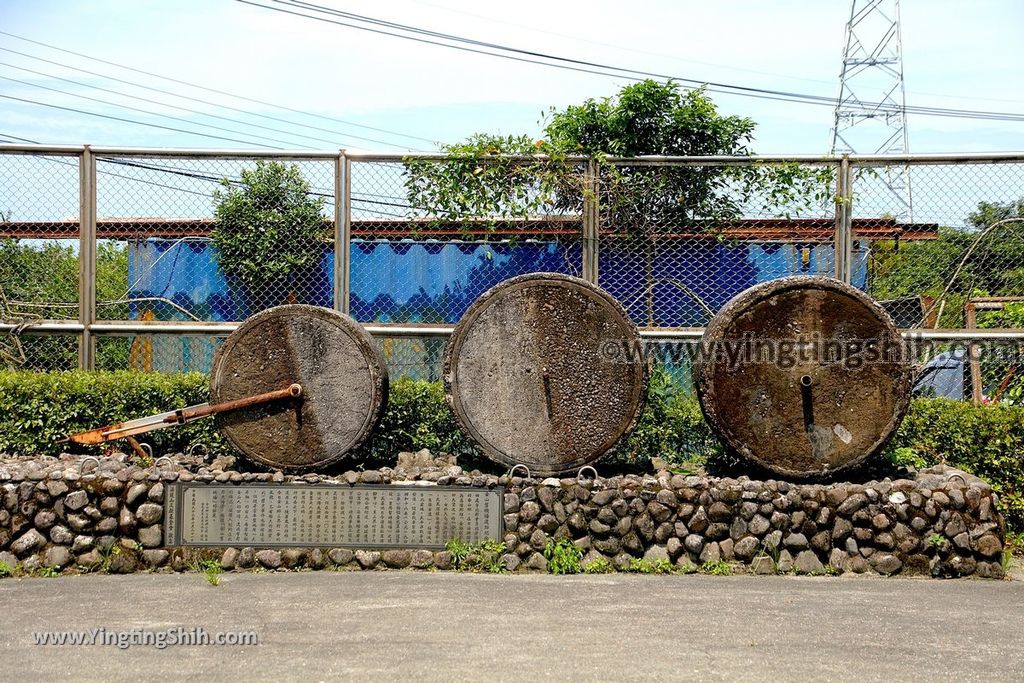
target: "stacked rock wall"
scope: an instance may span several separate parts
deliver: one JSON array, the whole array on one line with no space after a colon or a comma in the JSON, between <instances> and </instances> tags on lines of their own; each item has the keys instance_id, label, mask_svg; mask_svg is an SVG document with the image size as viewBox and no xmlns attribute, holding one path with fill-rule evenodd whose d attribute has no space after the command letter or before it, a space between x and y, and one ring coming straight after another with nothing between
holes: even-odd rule
<instances>
[{"instance_id":1,"label":"stacked rock wall","mask_svg":"<svg viewBox=\"0 0 1024 683\"><path fill-rule=\"evenodd\" d=\"M232 457L209 464L181 456L165 469L139 467L109 458L97 468L74 457L0 461L0 563L11 569L129 572L145 568L188 569L197 555L187 549L164 548L162 534L164 483L178 480L221 483L280 482L349 486L358 483L384 486L398 480L504 489L505 553L496 559L507 570L546 570L544 550L550 539L570 539L584 550L584 565L603 558L619 569L629 569L634 560L670 563L682 569L724 561L741 565L757 573L862 573L1000 577L1005 530L992 487L979 479L943 466L920 472L913 478L862 483L809 484L675 475L663 471L654 476L627 475L593 480L512 478L464 471L450 461L420 455L402 467L329 476L237 472ZM336 548L290 549L228 548L217 552L224 569L249 567L452 568L453 558L445 551L397 549L381 551Z\"/></svg>"}]
</instances>

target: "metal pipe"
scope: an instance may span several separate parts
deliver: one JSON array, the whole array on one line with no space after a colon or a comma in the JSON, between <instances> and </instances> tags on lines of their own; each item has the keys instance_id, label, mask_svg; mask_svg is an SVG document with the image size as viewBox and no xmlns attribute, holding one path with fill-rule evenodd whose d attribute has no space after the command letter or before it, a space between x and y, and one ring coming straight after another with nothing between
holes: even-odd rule
<instances>
[{"instance_id":1,"label":"metal pipe","mask_svg":"<svg viewBox=\"0 0 1024 683\"><path fill-rule=\"evenodd\" d=\"M79 170L80 177L79 218L79 323L83 326L79 339L78 361L79 369L86 370L94 370L95 346L90 327L96 316L96 223L97 213L96 160L90 147L86 144L80 157Z\"/></svg>"},{"instance_id":2,"label":"metal pipe","mask_svg":"<svg viewBox=\"0 0 1024 683\"><path fill-rule=\"evenodd\" d=\"M139 322L110 322L94 323L91 327L91 331L95 334L129 335L144 334L200 335L225 336L239 327L242 323L238 322L225 323L219 322L187 322L165 321Z\"/></svg>"},{"instance_id":3,"label":"metal pipe","mask_svg":"<svg viewBox=\"0 0 1024 683\"><path fill-rule=\"evenodd\" d=\"M343 204L342 198L343 194L345 163L345 150L342 149L334 160L334 210L333 233L333 270L332 274L333 284L333 309L340 312L344 310L343 296L345 295L343 281L343 252L347 250L347 242L344 238L344 233L342 225L344 215L347 213L347 204Z\"/></svg>"},{"instance_id":4,"label":"metal pipe","mask_svg":"<svg viewBox=\"0 0 1024 683\"><path fill-rule=\"evenodd\" d=\"M347 315L350 310L351 276L351 239L352 221L351 198L351 182L352 168L351 161L346 155L342 163L342 172L340 188L340 194L336 203L343 206L343 210L341 214L341 228L340 232L342 241L340 283L340 294L341 298L339 310Z\"/></svg>"},{"instance_id":5,"label":"metal pipe","mask_svg":"<svg viewBox=\"0 0 1024 683\"><path fill-rule=\"evenodd\" d=\"M81 154L85 150L85 145L50 145L15 143L0 143L0 153L5 154L58 155L69 155L76 156Z\"/></svg>"},{"instance_id":6,"label":"metal pipe","mask_svg":"<svg viewBox=\"0 0 1024 683\"><path fill-rule=\"evenodd\" d=\"M836 169L836 181L834 203L835 217L834 240L834 277L842 281L848 282L849 269L847 260L849 236L847 232L847 221L850 208L849 203L850 194L849 192L847 171L849 167L849 159L845 154Z\"/></svg>"},{"instance_id":7,"label":"metal pipe","mask_svg":"<svg viewBox=\"0 0 1024 683\"><path fill-rule=\"evenodd\" d=\"M169 157L197 157L230 159L265 158L271 158L283 160L314 160L331 161L337 156L337 152L318 150L276 150L254 149L197 149L163 148L106 147L97 146L92 148L94 155L107 156L123 156L160 158Z\"/></svg>"},{"instance_id":8,"label":"metal pipe","mask_svg":"<svg viewBox=\"0 0 1024 683\"><path fill-rule=\"evenodd\" d=\"M460 157L444 152L415 152L401 153L369 151L365 152L353 151L348 153L349 158L358 162L401 162L407 160L435 160L442 161ZM489 159L515 161L544 161L551 160L551 156L542 154L534 155L522 155L501 154L497 155L482 155L478 158L485 160ZM576 162L584 162L591 158L583 155L569 155L558 159L559 161Z\"/></svg>"},{"instance_id":9,"label":"metal pipe","mask_svg":"<svg viewBox=\"0 0 1024 683\"><path fill-rule=\"evenodd\" d=\"M15 333L33 335L76 335L82 333L84 329L84 325L78 322L9 323L7 322L0 322L0 333L5 334Z\"/></svg>"},{"instance_id":10,"label":"metal pipe","mask_svg":"<svg viewBox=\"0 0 1024 683\"><path fill-rule=\"evenodd\" d=\"M152 148L91 146L92 154L107 156L224 158L228 159L265 158L330 161L337 157L337 152L317 150L215 149ZM647 155L638 157L606 157L607 162L629 164L648 164L671 163L685 165L775 163L831 164L838 160L836 156L821 155L684 156ZM853 154L849 156L849 162L879 165L912 163L918 164L1001 163L1024 162L1024 152L983 152L979 153L918 154ZM59 145L16 143L0 143L0 154L79 155L85 150L85 145ZM345 156L356 161L400 162L406 160L445 160L453 157L445 152L428 153L364 152L348 151ZM494 155L494 159L533 161L550 160L549 155ZM585 162L590 158L579 154L563 157L567 162Z\"/></svg>"},{"instance_id":11,"label":"metal pipe","mask_svg":"<svg viewBox=\"0 0 1024 683\"><path fill-rule=\"evenodd\" d=\"M92 324L89 329L93 335L127 335L150 334L226 336L239 327L241 322L223 322L189 323L170 321L157 321L141 323L132 321L128 322L105 322ZM1024 330L1010 329L988 329L966 330L944 329L905 329L900 332L904 339L910 341L1018 341L1024 344ZM407 337L444 337L452 335L455 325L432 325L363 323L363 327L370 334L376 336ZM0 323L0 333L18 332L23 335L68 335L81 333L84 328L83 324L70 322L44 322L40 323ZM697 341L703 336L704 328L639 328L639 335L646 340Z\"/></svg>"},{"instance_id":12,"label":"metal pipe","mask_svg":"<svg viewBox=\"0 0 1024 683\"><path fill-rule=\"evenodd\" d=\"M1024 161L1024 152L1003 152L1001 153L964 153L942 154L912 154L890 155L850 155L851 162L855 164L894 165L909 163L917 165L942 164L1018 163Z\"/></svg>"},{"instance_id":13,"label":"metal pipe","mask_svg":"<svg viewBox=\"0 0 1024 683\"><path fill-rule=\"evenodd\" d=\"M583 192L582 235L583 242L582 249L582 278L594 284L598 284L599 232L599 210L598 195L599 187L597 162L592 159L587 161Z\"/></svg>"}]
</instances>

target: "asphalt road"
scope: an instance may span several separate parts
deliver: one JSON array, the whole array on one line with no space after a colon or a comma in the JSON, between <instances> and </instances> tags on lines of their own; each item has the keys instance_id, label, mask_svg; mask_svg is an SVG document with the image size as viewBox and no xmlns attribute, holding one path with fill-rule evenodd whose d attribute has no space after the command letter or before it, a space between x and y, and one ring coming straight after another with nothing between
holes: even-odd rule
<instances>
[{"instance_id":1,"label":"asphalt road","mask_svg":"<svg viewBox=\"0 0 1024 683\"><path fill-rule=\"evenodd\" d=\"M226 574L215 588L197 574L8 579L0 580L0 680L52 680L70 675L77 680L382 680L831 680L1024 680L1024 581L936 580L869 577L553 576L497 576L393 571ZM162 631L179 627L217 632L256 631L259 645L173 647L94 645L36 645L32 632L105 629L108 634L135 629Z\"/></svg>"}]
</instances>

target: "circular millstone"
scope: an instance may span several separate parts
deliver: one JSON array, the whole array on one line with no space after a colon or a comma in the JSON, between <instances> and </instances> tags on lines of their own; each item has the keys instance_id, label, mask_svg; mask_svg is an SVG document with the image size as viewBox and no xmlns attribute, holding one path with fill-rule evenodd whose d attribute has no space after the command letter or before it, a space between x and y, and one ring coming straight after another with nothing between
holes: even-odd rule
<instances>
[{"instance_id":1,"label":"circular millstone","mask_svg":"<svg viewBox=\"0 0 1024 683\"><path fill-rule=\"evenodd\" d=\"M725 305L710 323L702 339L701 359L694 371L699 400L706 419L724 442L736 452L785 477L814 478L853 468L881 449L898 427L910 403L911 371L901 336L889 315L866 294L837 280L821 277L792 277L767 282L744 291Z\"/></svg>"},{"instance_id":2,"label":"circular millstone","mask_svg":"<svg viewBox=\"0 0 1024 683\"><path fill-rule=\"evenodd\" d=\"M309 305L287 305L268 309L248 319L229 336L215 360L211 380L211 403L221 403L301 384L302 398L282 400L216 415L219 429L229 442L249 458L272 467L292 469L328 466L363 443L375 428L386 406L388 377L384 361L363 327L344 314Z\"/></svg>"},{"instance_id":3,"label":"circular millstone","mask_svg":"<svg viewBox=\"0 0 1024 683\"><path fill-rule=\"evenodd\" d=\"M524 464L534 473L545 475L568 472L599 459L634 429L645 400L647 375L638 332L623 309L608 293L580 279L549 272L512 278L492 288L478 298L457 325L445 353L445 386L448 401L461 427L489 458L507 465Z\"/></svg>"}]
</instances>

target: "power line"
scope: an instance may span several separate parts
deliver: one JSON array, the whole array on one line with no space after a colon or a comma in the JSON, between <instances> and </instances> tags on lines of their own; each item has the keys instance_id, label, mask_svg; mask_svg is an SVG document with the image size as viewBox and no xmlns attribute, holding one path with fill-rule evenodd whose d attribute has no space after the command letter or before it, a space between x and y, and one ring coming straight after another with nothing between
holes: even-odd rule
<instances>
[{"instance_id":1,"label":"power line","mask_svg":"<svg viewBox=\"0 0 1024 683\"><path fill-rule=\"evenodd\" d=\"M832 97L706 81L570 58L483 41L397 23L299 1L269 0L293 8L341 17L371 25L365 26L245 0L236 0L244 4L377 34L478 54L591 74L634 80L649 78L667 79L702 86L713 92L766 99L834 107L837 101ZM1024 121L1024 114L915 106L906 109L920 115L993 120ZM406 35L386 30L388 28L414 34ZM873 103L883 111L888 111L883 103ZM493 49L511 54L487 51Z\"/></svg>"},{"instance_id":2,"label":"power line","mask_svg":"<svg viewBox=\"0 0 1024 683\"><path fill-rule=\"evenodd\" d=\"M139 69L114 62L94 57L39 41L27 38L5 31L0 31L0 35L5 35L22 41L31 43L76 56L123 69L228 97L324 120L401 137L417 140L431 144L437 144L434 140L393 130L358 123L320 114L305 111L270 102L244 96ZM283 120L284 122L311 128L315 127ZM317 130L345 135L346 133L322 129ZM272 117L249 112L253 115L268 118Z\"/></svg>"},{"instance_id":3,"label":"power line","mask_svg":"<svg viewBox=\"0 0 1024 683\"><path fill-rule=\"evenodd\" d=\"M258 139L267 140L285 145L294 144L260 135L253 135L247 132L215 125L194 121L184 118L155 112L127 105L121 105L104 100L43 85L4 76L0 76L0 80L4 80L69 96L96 102L101 104L170 120L241 135L251 135ZM275 149L284 149L287 147L280 147L264 145L259 146ZM304 145L296 145L303 148L312 149L311 147ZM245 141L249 144L258 145L256 142Z\"/></svg>"},{"instance_id":4,"label":"power line","mask_svg":"<svg viewBox=\"0 0 1024 683\"><path fill-rule=\"evenodd\" d=\"M243 109L181 94L104 74L36 56L8 48L0 47L0 51L7 52L64 68L170 96L240 113L246 115L279 122L294 126L315 130L394 147L399 145L386 141L289 121L281 118L247 111ZM244 125L263 128L276 131L280 130L256 124L240 122ZM302 137L309 137L296 133L286 133L293 136ZM203 114L210 117L225 118L210 114ZM16 66L15 68L31 71L31 70ZM408 147L411 151L423 151ZM164 106L176 106L174 105L164 104ZM309 138L323 141L319 138ZM126 97L135 97L125 94Z\"/></svg>"},{"instance_id":5,"label":"power line","mask_svg":"<svg viewBox=\"0 0 1024 683\"><path fill-rule=\"evenodd\" d=\"M182 133L249 145L253 145L252 141L242 140L188 130L130 119L68 107L13 96L0 93L0 98L76 113L112 120ZM258 147L281 150L282 148L259 144Z\"/></svg>"},{"instance_id":6,"label":"power line","mask_svg":"<svg viewBox=\"0 0 1024 683\"><path fill-rule=\"evenodd\" d=\"M263 129L296 137L300 137L337 146L340 141L321 138L295 133L280 129L247 122L182 106L129 94L120 91L93 85L65 78L4 62L0 62L0 66L4 66L75 85L145 102L217 119L252 127ZM284 144L293 144L271 138L264 138Z\"/></svg>"},{"instance_id":7,"label":"power line","mask_svg":"<svg viewBox=\"0 0 1024 683\"><path fill-rule=\"evenodd\" d=\"M194 169L162 166L121 159L102 157L97 161L107 163L172 175L208 182L220 183L223 177L227 179L236 187L241 185L237 176L213 176ZM96 173L130 181L208 198L213 198L214 194L165 184L136 177L119 174L98 168ZM357 193L352 193L351 200L355 203L393 207L404 209L412 209L411 205L362 198L367 196L398 200L402 198L368 193L361 196ZM307 195L327 198L327 204L333 206L334 202L334 195L319 188L312 188ZM34 144L41 144L41 142L1 132L0 136L14 140ZM370 208L366 210L381 215L405 219L407 216ZM45 160L77 168L78 164L44 156Z\"/></svg>"}]
</instances>

